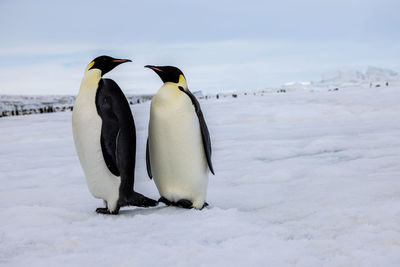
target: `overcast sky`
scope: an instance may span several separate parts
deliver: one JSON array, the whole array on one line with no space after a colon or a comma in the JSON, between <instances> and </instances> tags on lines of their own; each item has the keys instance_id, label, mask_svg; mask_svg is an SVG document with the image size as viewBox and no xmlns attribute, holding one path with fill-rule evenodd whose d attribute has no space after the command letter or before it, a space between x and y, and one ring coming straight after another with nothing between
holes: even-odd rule
<instances>
[{"instance_id":1,"label":"overcast sky","mask_svg":"<svg viewBox=\"0 0 400 267\"><path fill-rule=\"evenodd\" d=\"M355 0L315 1L311 0L295 1L127 1L36 1L0 0L0 94L77 94L85 66L95 57L104 54L116 57L133 59L133 63L123 64L106 76L116 80L126 93L155 93L162 83L153 72L142 67L147 64L160 65L176 65L186 74L190 89L211 92L225 90L253 90L280 85L289 81L318 80L323 72L352 69L364 70L369 65L390 68L400 72L400 15L400 0L361 1Z\"/></svg>"}]
</instances>

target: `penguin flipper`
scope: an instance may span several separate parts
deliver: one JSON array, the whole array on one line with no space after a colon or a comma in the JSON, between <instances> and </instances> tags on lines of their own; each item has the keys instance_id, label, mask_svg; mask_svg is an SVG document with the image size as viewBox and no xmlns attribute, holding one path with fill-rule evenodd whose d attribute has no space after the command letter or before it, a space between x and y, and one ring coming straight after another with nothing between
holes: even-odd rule
<instances>
[{"instance_id":1,"label":"penguin flipper","mask_svg":"<svg viewBox=\"0 0 400 267\"><path fill-rule=\"evenodd\" d=\"M133 190L136 143L135 125L128 101L119 87L112 79L101 79L98 88L96 96L96 105L98 113L102 120L101 139L100 141L104 159L107 166L111 173L121 177L121 186L126 196Z\"/></svg>"},{"instance_id":2,"label":"penguin flipper","mask_svg":"<svg viewBox=\"0 0 400 267\"><path fill-rule=\"evenodd\" d=\"M146 162L147 172L150 179L152 179L153 176L152 175L150 161L150 157L149 142L149 138L147 138L146 149Z\"/></svg>"},{"instance_id":3,"label":"penguin flipper","mask_svg":"<svg viewBox=\"0 0 400 267\"><path fill-rule=\"evenodd\" d=\"M117 145L117 140L120 130L119 122L117 117L113 111L113 103L112 99L108 93L107 86L102 79L99 83L99 87L96 96L96 105L98 113L102 120L101 136L100 139L101 147L104 160L110 172L116 176L120 176L120 172L117 163L116 151Z\"/></svg>"},{"instance_id":4,"label":"penguin flipper","mask_svg":"<svg viewBox=\"0 0 400 267\"><path fill-rule=\"evenodd\" d=\"M183 92L188 95L191 100L194 107L199 121L202 138L203 144L204 149L208 164L210 170L213 175L215 175L211 159L212 150L211 147L211 142L209 133L208 128L206 123L199 103L195 96L188 90L185 90L183 87L179 86L179 89Z\"/></svg>"}]
</instances>

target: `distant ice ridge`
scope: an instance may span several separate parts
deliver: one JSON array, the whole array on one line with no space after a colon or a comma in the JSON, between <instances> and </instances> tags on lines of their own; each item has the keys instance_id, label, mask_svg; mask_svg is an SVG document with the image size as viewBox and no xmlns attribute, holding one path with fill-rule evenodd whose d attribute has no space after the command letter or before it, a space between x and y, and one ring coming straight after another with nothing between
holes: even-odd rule
<instances>
[{"instance_id":1,"label":"distant ice ridge","mask_svg":"<svg viewBox=\"0 0 400 267\"><path fill-rule=\"evenodd\" d=\"M379 81L396 80L400 80L400 75L394 71L389 69L378 68L370 66L369 66L367 70L365 75L365 79L371 81Z\"/></svg>"},{"instance_id":2,"label":"distant ice ridge","mask_svg":"<svg viewBox=\"0 0 400 267\"><path fill-rule=\"evenodd\" d=\"M282 85L282 89L287 91L291 91L301 89L315 90L322 89L330 89L350 87L375 87L386 86L386 82L389 85L393 83L397 85L400 84L400 75L393 70L369 66L364 73L358 70L338 71L322 74L320 81L314 82L289 82Z\"/></svg>"},{"instance_id":3,"label":"distant ice ridge","mask_svg":"<svg viewBox=\"0 0 400 267\"><path fill-rule=\"evenodd\" d=\"M307 81L303 81L301 82L288 82L283 85L281 90L279 90L280 92L287 91L293 91L299 89L310 89L313 84L313 82Z\"/></svg>"},{"instance_id":4,"label":"distant ice ridge","mask_svg":"<svg viewBox=\"0 0 400 267\"><path fill-rule=\"evenodd\" d=\"M320 82L318 82L322 84L326 83L329 84L358 83L365 83L363 82L371 83L391 81L396 80L400 80L400 76L394 70L380 68L369 66L365 73L356 70L342 71L338 71L331 73L323 74Z\"/></svg>"},{"instance_id":5,"label":"distant ice ridge","mask_svg":"<svg viewBox=\"0 0 400 267\"><path fill-rule=\"evenodd\" d=\"M322 80L318 83L336 83L334 84L341 83L356 83L361 80L365 80L365 75L359 71L355 70L352 70L348 71L337 71L330 73L326 73L322 75Z\"/></svg>"}]
</instances>

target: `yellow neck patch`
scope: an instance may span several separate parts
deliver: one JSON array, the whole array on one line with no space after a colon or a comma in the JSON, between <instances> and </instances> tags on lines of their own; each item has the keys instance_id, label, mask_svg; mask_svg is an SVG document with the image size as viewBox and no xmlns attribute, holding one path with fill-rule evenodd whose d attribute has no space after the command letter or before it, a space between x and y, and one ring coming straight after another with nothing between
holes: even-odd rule
<instances>
[{"instance_id":1,"label":"yellow neck patch","mask_svg":"<svg viewBox=\"0 0 400 267\"><path fill-rule=\"evenodd\" d=\"M181 74L180 74L178 83L181 83L182 81L183 78L184 80L184 76Z\"/></svg>"},{"instance_id":2,"label":"yellow neck patch","mask_svg":"<svg viewBox=\"0 0 400 267\"><path fill-rule=\"evenodd\" d=\"M182 86L185 90L186 89L188 88L187 83L185 78L181 73L179 77L178 85Z\"/></svg>"},{"instance_id":3,"label":"yellow neck patch","mask_svg":"<svg viewBox=\"0 0 400 267\"><path fill-rule=\"evenodd\" d=\"M95 62L93 61L90 63L89 64L87 68L88 71L92 66L93 66Z\"/></svg>"}]
</instances>

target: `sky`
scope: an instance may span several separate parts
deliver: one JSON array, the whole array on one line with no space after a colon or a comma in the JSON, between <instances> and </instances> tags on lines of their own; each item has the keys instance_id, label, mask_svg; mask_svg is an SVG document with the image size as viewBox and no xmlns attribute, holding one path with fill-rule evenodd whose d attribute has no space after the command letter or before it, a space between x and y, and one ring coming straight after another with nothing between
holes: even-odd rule
<instances>
[{"instance_id":1,"label":"sky","mask_svg":"<svg viewBox=\"0 0 400 267\"><path fill-rule=\"evenodd\" d=\"M60 1L40 0L36 1L0 0L0 94L77 94L85 67L92 59L103 54L121 58L131 58L133 62L119 66L106 76L116 81L127 94L154 94L161 85L161 81L151 70L143 68L144 64L178 66L185 74L190 89L211 92L243 90L258 90L270 87L278 87L286 82L297 81L319 80L322 73L340 70L358 69L362 71L371 65L400 71L400 36L399 32L400 18L397 13L400 7L400 2L393 0L376 0L366 1L352 0L318 1L314 0L294 1L287 0L279 1L122 1Z\"/></svg>"}]
</instances>

